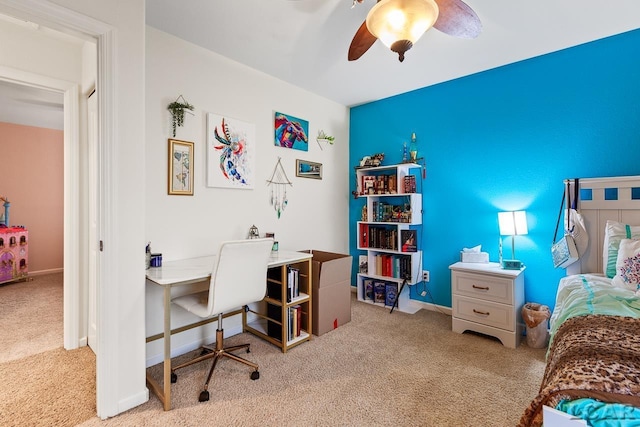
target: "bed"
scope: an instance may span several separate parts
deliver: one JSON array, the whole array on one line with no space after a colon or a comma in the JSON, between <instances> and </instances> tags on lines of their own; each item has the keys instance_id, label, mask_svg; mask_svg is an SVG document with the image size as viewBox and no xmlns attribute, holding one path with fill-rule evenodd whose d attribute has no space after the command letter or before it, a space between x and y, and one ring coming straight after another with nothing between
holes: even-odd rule
<instances>
[{"instance_id":1,"label":"bed","mask_svg":"<svg viewBox=\"0 0 640 427\"><path fill-rule=\"evenodd\" d=\"M588 246L578 261L567 268L567 276L561 279L557 290L556 303L550 321L550 340L545 371L539 392L522 415L519 426L557 426L640 426L640 176L626 177L579 179L579 211L583 216L589 239ZM569 184L568 192L573 192L573 180Z\"/></svg>"}]
</instances>

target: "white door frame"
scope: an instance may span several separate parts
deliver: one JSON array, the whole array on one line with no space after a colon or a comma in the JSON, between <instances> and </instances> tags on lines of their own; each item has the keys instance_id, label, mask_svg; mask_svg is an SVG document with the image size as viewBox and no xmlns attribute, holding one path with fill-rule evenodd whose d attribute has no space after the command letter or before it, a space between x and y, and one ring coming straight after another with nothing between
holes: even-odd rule
<instances>
[{"instance_id":1,"label":"white door frame","mask_svg":"<svg viewBox=\"0 0 640 427\"><path fill-rule=\"evenodd\" d=\"M0 66L0 80L22 85L60 92L64 94L64 141L63 145L64 171L64 200L63 204L64 208L64 245L63 260L64 276L63 295L64 349L74 349L86 344L86 338L81 337L80 326L81 311L80 298L80 239L83 234L80 228L80 197L79 193L80 171L79 150L80 152L78 104L78 84L20 70L5 66Z\"/></svg>"},{"instance_id":2,"label":"white door frame","mask_svg":"<svg viewBox=\"0 0 640 427\"><path fill-rule=\"evenodd\" d=\"M97 42L98 67L96 85L100 94L98 102L99 149L98 153L100 168L98 195L100 202L98 233L108 249L117 247L117 224L115 174L117 170L116 153L115 88L115 31L113 27L95 19L44 0L0 0L0 13L26 20L57 30L67 31L94 38ZM118 355L117 306L117 292L107 292L108 284L117 282L117 259L115 251L106 250L100 253L100 272L97 281L96 318L98 350L96 357L96 374L97 416L104 418L119 413L116 377L108 373L118 366ZM67 242L67 232L65 232L65 278L70 275L69 283L65 279L64 318L65 347L76 348L79 344L80 301L79 266L79 234L78 225L79 211L78 190L68 195L67 180L78 176L65 176L65 228L69 224L74 231ZM78 90L76 85L76 90L65 88L65 147L67 147L67 127L75 121L77 134L78 124ZM75 167L64 167L71 174L78 174L79 154L70 153L69 160L65 150L65 161L75 162ZM66 209L70 209L71 218L67 218Z\"/></svg>"}]
</instances>

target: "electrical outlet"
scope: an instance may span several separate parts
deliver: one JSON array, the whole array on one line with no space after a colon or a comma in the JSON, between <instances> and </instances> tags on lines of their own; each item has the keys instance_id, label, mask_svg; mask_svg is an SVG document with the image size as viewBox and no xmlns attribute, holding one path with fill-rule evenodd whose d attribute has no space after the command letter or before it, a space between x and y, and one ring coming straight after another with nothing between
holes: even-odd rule
<instances>
[{"instance_id":1,"label":"electrical outlet","mask_svg":"<svg viewBox=\"0 0 640 427\"><path fill-rule=\"evenodd\" d=\"M424 297L428 294L427 293L426 291L422 291L421 294L422 297Z\"/></svg>"},{"instance_id":2,"label":"electrical outlet","mask_svg":"<svg viewBox=\"0 0 640 427\"><path fill-rule=\"evenodd\" d=\"M430 278L430 274L428 270L423 270L422 275L422 280L425 282L429 282Z\"/></svg>"}]
</instances>

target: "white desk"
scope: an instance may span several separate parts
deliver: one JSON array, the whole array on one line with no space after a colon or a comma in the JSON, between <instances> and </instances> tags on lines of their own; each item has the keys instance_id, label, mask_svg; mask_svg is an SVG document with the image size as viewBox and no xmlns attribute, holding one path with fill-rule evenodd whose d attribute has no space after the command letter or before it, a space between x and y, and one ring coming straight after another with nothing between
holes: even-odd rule
<instances>
[{"instance_id":1,"label":"white desk","mask_svg":"<svg viewBox=\"0 0 640 427\"><path fill-rule=\"evenodd\" d=\"M163 376L164 388L160 387L159 383L147 373L147 384L163 403L164 411L171 410L171 335L217 320L217 316L179 328L171 331L171 288L175 286L182 286L201 282L210 279L216 257L215 255L165 262L162 267L153 267L147 270L146 277L148 281L164 288L164 329L162 334L158 334L147 338L146 343L162 338L164 339L164 369ZM271 268L311 259L313 254L291 251L278 251L272 253L270 257L268 267ZM233 315L241 313L242 309L226 314Z\"/></svg>"}]
</instances>

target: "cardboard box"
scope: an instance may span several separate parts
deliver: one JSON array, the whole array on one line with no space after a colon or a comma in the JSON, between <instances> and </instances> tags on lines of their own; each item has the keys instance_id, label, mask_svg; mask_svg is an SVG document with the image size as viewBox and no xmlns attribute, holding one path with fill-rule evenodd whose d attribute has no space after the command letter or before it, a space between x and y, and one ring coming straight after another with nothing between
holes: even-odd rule
<instances>
[{"instance_id":1,"label":"cardboard box","mask_svg":"<svg viewBox=\"0 0 640 427\"><path fill-rule=\"evenodd\" d=\"M349 322L351 318L351 278L352 256L315 250L306 250L302 252L313 253L312 266L312 334L319 336Z\"/></svg>"}]
</instances>

